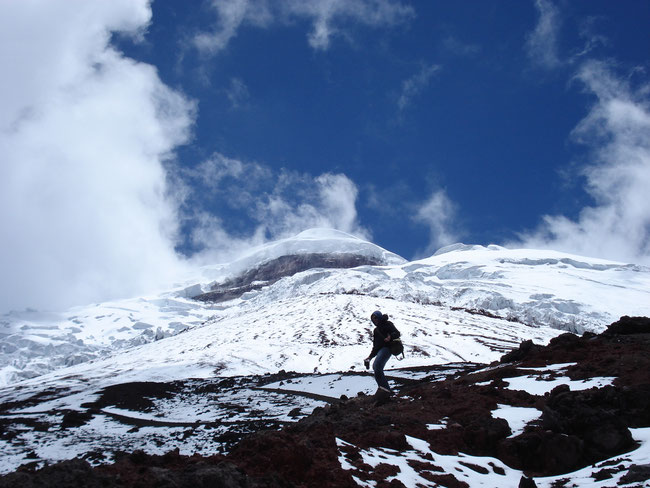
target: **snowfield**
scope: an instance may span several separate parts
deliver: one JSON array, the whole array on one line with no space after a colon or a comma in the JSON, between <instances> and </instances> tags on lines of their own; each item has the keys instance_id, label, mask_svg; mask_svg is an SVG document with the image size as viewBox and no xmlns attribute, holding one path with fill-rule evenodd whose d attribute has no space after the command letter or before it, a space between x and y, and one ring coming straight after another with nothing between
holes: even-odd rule
<instances>
[{"instance_id":1,"label":"snowfield","mask_svg":"<svg viewBox=\"0 0 650 488\"><path fill-rule=\"evenodd\" d=\"M253 374L284 369L306 372L340 371L359 366L359 358L365 357L370 329L369 314L377 308L390 315L407 340L407 365L456 361L489 361L525 338L544 343L560 331L599 331L622 315L650 315L650 268L570 255L553 251L511 250L496 246L453 245L424 260L409 262L371 243L337 231L314 228L295 237L256 248L234 262L201 268L171 289L143 297L73 308L62 313L13 312L0 317L0 385L8 385L70 366L75 371L130 371L173 369L171 376L204 375L220 370L220 374ZM387 265L339 269L309 269L247 293L219 305L196 301L189 297L209 290L211 286L281 256L315 253L353 253L380 260ZM468 309L488 316L467 315Z\"/></svg>"}]
</instances>

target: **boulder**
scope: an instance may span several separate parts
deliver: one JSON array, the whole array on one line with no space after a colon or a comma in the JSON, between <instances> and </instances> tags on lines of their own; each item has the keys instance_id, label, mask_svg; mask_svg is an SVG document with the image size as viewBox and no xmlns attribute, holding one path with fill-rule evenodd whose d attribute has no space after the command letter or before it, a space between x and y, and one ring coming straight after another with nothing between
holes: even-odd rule
<instances>
[{"instance_id":1,"label":"boulder","mask_svg":"<svg viewBox=\"0 0 650 488\"><path fill-rule=\"evenodd\" d=\"M620 335L643 334L650 334L650 318L646 317L635 317L623 316L618 321L611 324L603 334L604 335Z\"/></svg>"}]
</instances>

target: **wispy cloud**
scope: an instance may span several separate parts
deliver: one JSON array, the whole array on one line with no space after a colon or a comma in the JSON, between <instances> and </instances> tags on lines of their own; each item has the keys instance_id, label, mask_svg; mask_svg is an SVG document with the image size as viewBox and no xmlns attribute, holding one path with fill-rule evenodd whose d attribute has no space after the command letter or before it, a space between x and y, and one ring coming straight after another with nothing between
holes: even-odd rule
<instances>
[{"instance_id":1,"label":"wispy cloud","mask_svg":"<svg viewBox=\"0 0 650 488\"><path fill-rule=\"evenodd\" d=\"M344 25L349 22L354 22L373 27L392 26L408 21L415 16L413 8L395 0L286 0L283 6L284 14L289 17L295 16L310 19L313 24L313 29L308 36L309 44L316 49L328 49L332 37L345 31Z\"/></svg>"},{"instance_id":2,"label":"wispy cloud","mask_svg":"<svg viewBox=\"0 0 650 488\"><path fill-rule=\"evenodd\" d=\"M433 64L423 64L418 72L408 79L403 81L400 94L397 103L400 113L410 106L414 99L424 91L428 87L433 76L436 73L440 70L440 66Z\"/></svg>"},{"instance_id":3,"label":"wispy cloud","mask_svg":"<svg viewBox=\"0 0 650 488\"><path fill-rule=\"evenodd\" d=\"M248 247L271 240L294 235L308 228L319 227L334 228L364 238L370 238L370 232L360 224L356 207L358 192L356 184L343 174L325 173L317 176L284 170L274 171L264 164L243 161L216 154L193 170L185 171L181 178L186 181L191 194L185 193L184 218L191 229L192 246L201 250L196 259L221 260L230 259ZM218 216L227 213L237 214L239 223L246 222L247 232L235 229Z\"/></svg>"},{"instance_id":4,"label":"wispy cloud","mask_svg":"<svg viewBox=\"0 0 650 488\"><path fill-rule=\"evenodd\" d=\"M236 34L240 26L245 22L264 27L268 26L272 20L266 2L254 2L250 0L210 0L210 6L216 13L216 21L211 31L198 33L193 37L194 44L199 51L208 55L213 55L224 49Z\"/></svg>"},{"instance_id":5,"label":"wispy cloud","mask_svg":"<svg viewBox=\"0 0 650 488\"><path fill-rule=\"evenodd\" d=\"M450 199L445 191L441 189L432 193L428 199L417 207L414 217L415 222L422 224L428 227L429 231L429 242L426 248L419 253L420 256L428 257L441 247L458 242L460 235L458 228L455 222L457 213L457 205Z\"/></svg>"},{"instance_id":6,"label":"wispy cloud","mask_svg":"<svg viewBox=\"0 0 650 488\"><path fill-rule=\"evenodd\" d=\"M582 62L587 55L592 55L600 48L609 46L610 42L608 38L598 32L596 26L599 18L595 17L590 17L581 20L579 24L579 37L584 41L583 45L575 49L570 54L568 62L571 64L576 64Z\"/></svg>"},{"instance_id":7,"label":"wispy cloud","mask_svg":"<svg viewBox=\"0 0 650 488\"><path fill-rule=\"evenodd\" d=\"M545 69L553 69L559 66L561 63L558 52L558 39L561 22L560 12L550 0L536 0L535 4L539 15L538 22L535 28L529 35L526 42L526 49L529 57L534 64Z\"/></svg>"},{"instance_id":8,"label":"wispy cloud","mask_svg":"<svg viewBox=\"0 0 650 488\"><path fill-rule=\"evenodd\" d=\"M308 41L311 47L318 50L328 50L332 38L338 35L346 37L350 22L372 27L393 26L407 21L415 16L413 8L397 0L277 0L273 1L261 0L212 0L211 5L217 15L217 21L210 32L201 32L194 37L194 44L201 52L212 55L224 49L242 25L251 25L262 28L268 27L275 23L290 23L296 20L306 20L312 23L312 29L308 35Z\"/></svg>"},{"instance_id":9,"label":"wispy cloud","mask_svg":"<svg viewBox=\"0 0 650 488\"><path fill-rule=\"evenodd\" d=\"M250 98L250 94L247 85L239 78L231 78L229 87L226 90L226 94L230 102L233 109L247 108Z\"/></svg>"},{"instance_id":10,"label":"wispy cloud","mask_svg":"<svg viewBox=\"0 0 650 488\"><path fill-rule=\"evenodd\" d=\"M148 24L152 15L147 1L125 0L98 4L81 1L45 2L36 10L26 2L0 3L0 54L2 61L13 60L0 81L0 212L2 251L0 255L0 311L24 307L53 308L139 293L173 275L182 264L174 252L177 225L175 204L169 197L163 164L171 159L174 148L188 139L194 116L194 103L163 84L152 67L126 58L110 46L111 31L138 35Z\"/></svg>"},{"instance_id":11,"label":"wispy cloud","mask_svg":"<svg viewBox=\"0 0 650 488\"><path fill-rule=\"evenodd\" d=\"M609 40L597 31L596 27L599 17L588 17L580 20L573 28L577 28L576 34L583 44L572 48L566 47L563 51L560 47L560 36L563 26L563 14L559 7L550 0L536 0L535 4L539 16L538 21L533 31L528 35L525 46L529 58L534 66L547 70L553 70L563 67L570 67L574 69L583 62L588 55L593 56L598 49L610 45Z\"/></svg>"},{"instance_id":12,"label":"wispy cloud","mask_svg":"<svg viewBox=\"0 0 650 488\"><path fill-rule=\"evenodd\" d=\"M650 87L647 83L634 87L625 79L615 75L612 66L602 62L590 61L581 67L576 77L598 99L589 113L572 132L574 140L591 148L592 161L581 170L587 182L586 189L596 204L584 208L576 221L563 216L545 216L538 230L521 236L525 247L549 247L586 255L646 264L650 263L650 206L648 198L650 183Z\"/></svg>"}]
</instances>

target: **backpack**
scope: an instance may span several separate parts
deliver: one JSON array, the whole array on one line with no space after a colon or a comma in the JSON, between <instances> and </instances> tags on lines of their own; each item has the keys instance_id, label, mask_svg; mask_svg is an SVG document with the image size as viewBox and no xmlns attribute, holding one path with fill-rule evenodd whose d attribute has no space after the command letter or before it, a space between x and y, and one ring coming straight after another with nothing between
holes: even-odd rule
<instances>
[{"instance_id":1,"label":"backpack","mask_svg":"<svg viewBox=\"0 0 650 488\"><path fill-rule=\"evenodd\" d=\"M398 338L393 340L389 343L389 347L392 355L397 356L401 354L402 354L402 358L397 360L405 359L404 358L404 347L400 338Z\"/></svg>"}]
</instances>

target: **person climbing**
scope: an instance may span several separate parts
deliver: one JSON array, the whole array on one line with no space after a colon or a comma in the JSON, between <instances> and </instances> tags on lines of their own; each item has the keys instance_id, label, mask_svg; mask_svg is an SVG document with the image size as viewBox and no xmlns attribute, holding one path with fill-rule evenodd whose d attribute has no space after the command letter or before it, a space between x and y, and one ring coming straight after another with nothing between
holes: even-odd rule
<instances>
[{"instance_id":1,"label":"person climbing","mask_svg":"<svg viewBox=\"0 0 650 488\"><path fill-rule=\"evenodd\" d=\"M396 328L393 323L388 320L388 315L384 314L380 311L376 311L371 314L371 320L375 327L373 334L373 347L371 353L364 361L364 366L368 369L371 361L374 357L373 368L374 374L378 387L378 393L388 394L389 395L393 393L385 376L383 370L386 363L392 354L391 349L392 343L400 337L400 333Z\"/></svg>"}]
</instances>

